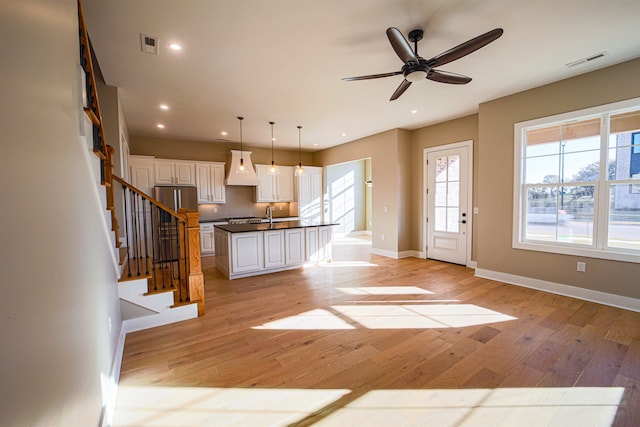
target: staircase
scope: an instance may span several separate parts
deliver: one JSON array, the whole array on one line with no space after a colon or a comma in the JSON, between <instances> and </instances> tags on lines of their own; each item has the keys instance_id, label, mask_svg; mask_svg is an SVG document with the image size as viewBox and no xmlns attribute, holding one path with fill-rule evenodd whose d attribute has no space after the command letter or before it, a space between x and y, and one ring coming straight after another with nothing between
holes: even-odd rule
<instances>
[{"instance_id":1,"label":"staircase","mask_svg":"<svg viewBox=\"0 0 640 427\"><path fill-rule=\"evenodd\" d=\"M104 210L106 227L110 229L109 235L112 244L114 263L120 274L118 285L124 332L131 332L194 318L204 314L204 281L200 264L200 253L198 212L174 211L113 174L113 164L112 159L114 148L106 143L95 80L88 37L84 21L81 2L78 0L80 60L84 73L86 92L84 131L84 138L87 145L87 160L96 182L97 193ZM124 210L119 216L114 201L116 197L122 197ZM124 224L119 224L118 217L123 218Z\"/></svg>"}]
</instances>

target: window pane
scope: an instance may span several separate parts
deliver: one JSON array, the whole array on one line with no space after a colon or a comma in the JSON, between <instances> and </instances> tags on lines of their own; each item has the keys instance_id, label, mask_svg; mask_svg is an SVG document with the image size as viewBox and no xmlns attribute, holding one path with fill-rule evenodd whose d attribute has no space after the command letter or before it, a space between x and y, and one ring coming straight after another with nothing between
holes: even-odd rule
<instances>
[{"instance_id":1,"label":"window pane","mask_svg":"<svg viewBox=\"0 0 640 427\"><path fill-rule=\"evenodd\" d=\"M447 204L447 184L446 182L444 183L436 183L435 192L435 201L434 199L435 206L446 206Z\"/></svg>"},{"instance_id":2,"label":"window pane","mask_svg":"<svg viewBox=\"0 0 640 427\"><path fill-rule=\"evenodd\" d=\"M449 156L448 178L449 181L459 181L459 176L460 176L459 172L460 164L460 157L459 155Z\"/></svg>"},{"instance_id":3,"label":"window pane","mask_svg":"<svg viewBox=\"0 0 640 427\"><path fill-rule=\"evenodd\" d=\"M447 215L446 208L444 207L435 207L435 217L434 230L437 231L447 231Z\"/></svg>"},{"instance_id":4,"label":"window pane","mask_svg":"<svg viewBox=\"0 0 640 427\"><path fill-rule=\"evenodd\" d=\"M447 231L449 232L453 232L457 233L459 230L459 224L458 220L459 214L459 210L456 206L456 208L447 208Z\"/></svg>"},{"instance_id":5,"label":"window pane","mask_svg":"<svg viewBox=\"0 0 640 427\"><path fill-rule=\"evenodd\" d=\"M609 207L608 239L607 244L610 247L640 250L640 185L624 184L616 184L611 185Z\"/></svg>"},{"instance_id":6,"label":"window pane","mask_svg":"<svg viewBox=\"0 0 640 427\"><path fill-rule=\"evenodd\" d=\"M446 155L445 157L438 157L436 160L436 171L435 178L436 182L442 182L447 180L447 171L448 163Z\"/></svg>"},{"instance_id":7,"label":"window pane","mask_svg":"<svg viewBox=\"0 0 640 427\"><path fill-rule=\"evenodd\" d=\"M458 207L459 205L459 182L449 182L448 186L447 199L447 205L450 207Z\"/></svg>"},{"instance_id":8,"label":"window pane","mask_svg":"<svg viewBox=\"0 0 640 427\"><path fill-rule=\"evenodd\" d=\"M621 180L626 179L634 179L634 175L640 174L640 150L637 149L640 145L636 145L636 141L640 143L640 132L627 132L610 135L608 155L609 161L609 179Z\"/></svg>"},{"instance_id":9,"label":"window pane","mask_svg":"<svg viewBox=\"0 0 640 427\"><path fill-rule=\"evenodd\" d=\"M561 169L560 178L561 182L591 182L599 180L599 162L600 152L599 151L591 151L571 153L565 154L563 164L561 164Z\"/></svg>"},{"instance_id":10,"label":"window pane","mask_svg":"<svg viewBox=\"0 0 640 427\"><path fill-rule=\"evenodd\" d=\"M526 174L525 183L530 184L555 183L559 182L560 158L559 154L553 156L535 157L526 159Z\"/></svg>"}]
</instances>

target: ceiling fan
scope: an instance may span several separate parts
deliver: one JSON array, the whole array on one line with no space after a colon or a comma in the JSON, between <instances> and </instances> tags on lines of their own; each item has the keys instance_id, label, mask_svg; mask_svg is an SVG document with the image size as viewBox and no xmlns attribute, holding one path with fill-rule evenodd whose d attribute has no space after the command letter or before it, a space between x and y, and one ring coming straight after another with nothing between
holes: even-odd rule
<instances>
[{"instance_id":1,"label":"ceiling fan","mask_svg":"<svg viewBox=\"0 0 640 427\"><path fill-rule=\"evenodd\" d=\"M414 50L409 43L398 29L390 26L386 31L387 36L395 52L404 63L400 71L371 75L343 78L342 80L349 81L373 79L393 76L403 74L404 79L392 95L390 102L400 97L412 83L417 82L426 78L437 82L453 84L468 84L473 79L463 75L442 70L433 69L463 57L481 48L499 38L503 33L503 29L497 28L467 41L432 58L427 60L418 55L417 43L423 38L424 30L416 29L409 32L409 41L414 42Z\"/></svg>"}]
</instances>

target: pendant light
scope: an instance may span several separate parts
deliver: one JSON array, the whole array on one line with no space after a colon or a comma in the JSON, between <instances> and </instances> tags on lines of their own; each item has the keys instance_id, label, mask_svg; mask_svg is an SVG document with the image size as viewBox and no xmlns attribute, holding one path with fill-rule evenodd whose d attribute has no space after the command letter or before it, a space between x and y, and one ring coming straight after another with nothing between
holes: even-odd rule
<instances>
[{"instance_id":1,"label":"pendant light","mask_svg":"<svg viewBox=\"0 0 640 427\"><path fill-rule=\"evenodd\" d=\"M295 174L297 176L302 176L304 173L304 171L301 160L301 132L302 126L298 124L297 129L298 127L299 139L299 162L296 169Z\"/></svg>"},{"instance_id":2,"label":"pendant light","mask_svg":"<svg viewBox=\"0 0 640 427\"><path fill-rule=\"evenodd\" d=\"M272 175L276 175L280 173L279 169L276 165L274 159L273 151L274 149L274 138L273 127L275 123L272 121L268 122L271 126L271 155L272 159L271 162L271 166L269 172Z\"/></svg>"},{"instance_id":3,"label":"pendant light","mask_svg":"<svg viewBox=\"0 0 640 427\"><path fill-rule=\"evenodd\" d=\"M240 153L241 153L240 162L238 166L235 171L235 173L242 174L248 174L249 172L248 168L244 166L243 151L243 142L242 125L242 121L245 117L236 117L239 121L240 125L240 142L241 146Z\"/></svg>"}]
</instances>

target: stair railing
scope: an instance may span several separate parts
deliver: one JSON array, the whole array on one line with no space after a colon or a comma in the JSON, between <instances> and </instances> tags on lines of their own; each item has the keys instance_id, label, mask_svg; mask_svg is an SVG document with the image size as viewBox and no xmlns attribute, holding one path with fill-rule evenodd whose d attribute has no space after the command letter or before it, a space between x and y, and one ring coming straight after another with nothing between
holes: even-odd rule
<instances>
[{"instance_id":1,"label":"stair railing","mask_svg":"<svg viewBox=\"0 0 640 427\"><path fill-rule=\"evenodd\" d=\"M198 315L204 315L204 280L201 268L200 249L199 212L182 209L175 211L115 175L111 175L113 182L121 187L123 200L125 245L128 249L128 259L122 276L132 278L145 276L149 277L149 292L174 291L175 306L194 302L198 303Z\"/></svg>"}]
</instances>

